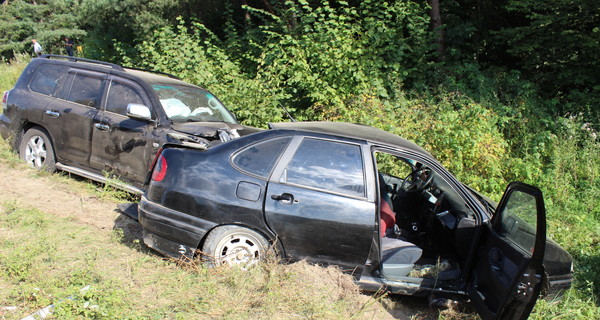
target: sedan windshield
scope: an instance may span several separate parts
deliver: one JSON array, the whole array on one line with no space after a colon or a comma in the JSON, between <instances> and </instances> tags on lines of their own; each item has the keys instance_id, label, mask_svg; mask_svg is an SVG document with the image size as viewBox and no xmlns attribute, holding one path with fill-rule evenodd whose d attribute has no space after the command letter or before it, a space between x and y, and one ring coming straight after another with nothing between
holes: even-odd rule
<instances>
[{"instance_id":1,"label":"sedan windshield","mask_svg":"<svg viewBox=\"0 0 600 320\"><path fill-rule=\"evenodd\" d=\"M234 117L218 99L209 92L200 88L191 86L168 84L153 84L152 86L160 101L163 108L166 113L168 118L174 122L216 122L237 123Z\"/></svg>"}]
</instances>

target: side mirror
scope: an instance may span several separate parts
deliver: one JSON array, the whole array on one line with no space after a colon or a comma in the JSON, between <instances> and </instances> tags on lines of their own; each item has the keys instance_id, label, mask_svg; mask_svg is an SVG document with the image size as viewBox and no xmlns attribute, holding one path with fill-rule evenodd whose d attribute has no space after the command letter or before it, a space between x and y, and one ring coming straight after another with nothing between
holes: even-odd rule
<instances>
[{"instance_id":1,"label":"side mirror","mask_svg":"<svg viewBox=\"0 0 600 320\"><path fill-rule=\"evenodd\" d=\"M143 120L151 120L151 114L150 109L146 106L142 104L130 103L127 107L127 116L131 117L132 118Z\"/></svg>"}]
</instances>

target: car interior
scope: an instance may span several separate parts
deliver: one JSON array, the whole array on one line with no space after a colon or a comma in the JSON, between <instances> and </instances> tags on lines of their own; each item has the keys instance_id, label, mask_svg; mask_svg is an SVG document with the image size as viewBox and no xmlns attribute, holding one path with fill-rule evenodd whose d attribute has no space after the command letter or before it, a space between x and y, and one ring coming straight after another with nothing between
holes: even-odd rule
<instances>
[{"instance_id":1,"label":"car interior","mask_svg":"<svg viewBox=\"0 0 600 320\"><path fill-rule=\"evenodd\" d=\"M419 162L382 152L375 152L375 158L378 166L380 196L381 258L383 276L391 280L400 280L407 277L414 278L434 278L440 280L453 280L461 275L461 263L468 254L476 222L473 213L454 189L439 175Z\"/></svg>"}]
</instances>

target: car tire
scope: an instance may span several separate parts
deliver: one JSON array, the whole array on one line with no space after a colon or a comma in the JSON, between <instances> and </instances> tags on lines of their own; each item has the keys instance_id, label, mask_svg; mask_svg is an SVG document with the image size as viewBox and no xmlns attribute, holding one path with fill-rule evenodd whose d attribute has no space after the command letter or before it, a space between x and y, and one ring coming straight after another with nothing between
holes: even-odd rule
<instances>
[{"instance_id":1,"label":"car tire","mask_svg":"<svg viewBox=\"0 0 600 320\"><path fill-rule=\"evenodd\" d=\"M28 165L37 169L43 169L50 172L56 171L54 148L47 132L41 128L33 128L26 131L21 140L19 151L20 156Z\"/></svg>"},{"instance_id":2,"label":"car tire","mask_svg":"<svg viewBox=\"0 0 600 320\"><path fill-rule=\"evenodd\" d=\"M208 267L215 267L223 265L236 266L244 268L251 266L262 260L264 260L269 249L269 243L263 236L249 228L229 225L215 228L207 236L202 247L203 258Z\"/></svg>"}]
</instances>

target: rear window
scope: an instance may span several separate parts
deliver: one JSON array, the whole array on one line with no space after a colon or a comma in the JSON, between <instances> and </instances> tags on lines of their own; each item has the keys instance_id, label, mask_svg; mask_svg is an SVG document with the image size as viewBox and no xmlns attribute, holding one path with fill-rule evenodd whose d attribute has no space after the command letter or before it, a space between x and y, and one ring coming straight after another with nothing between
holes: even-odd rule
<instances>
[{"instance_id":1,"label":"rear window","mask_svg":"<svg viewBox=\"0 0 600 320\"><path fill-rule=\"evenodd\" d=\"M102 95L103 85L103 80L94 76L89 75L85 74L77 73L74 79L71 90L67 99L67 100L90 107L94 108L98 108Z\"/></svg>"},{"instance_id":2,"label":"rear window","mask_svg":"<svg viewBox=\"0 0 600 320\"><path fill-rule=\"evenodd\" d=\"M47 95L54 95L60 86L66 78L66 72L65 67L60 65L43 64L38 67L36 72L33 77L29 86L32 91L42 94Z\"/></svg>"},{"instance_id":3,"label":"rear window","mask_svg":"<svg viewBox=\"0 0 600 320\"><path fill-rule=\"evenodd\" d=\"M291 139L289 136L284 138L278 138L257 143L243 150L234 156L233 161L234 166L241 170L264 178L268 177L276 162L280 155L288 144Z\"/></svg>"}]
</instances>

